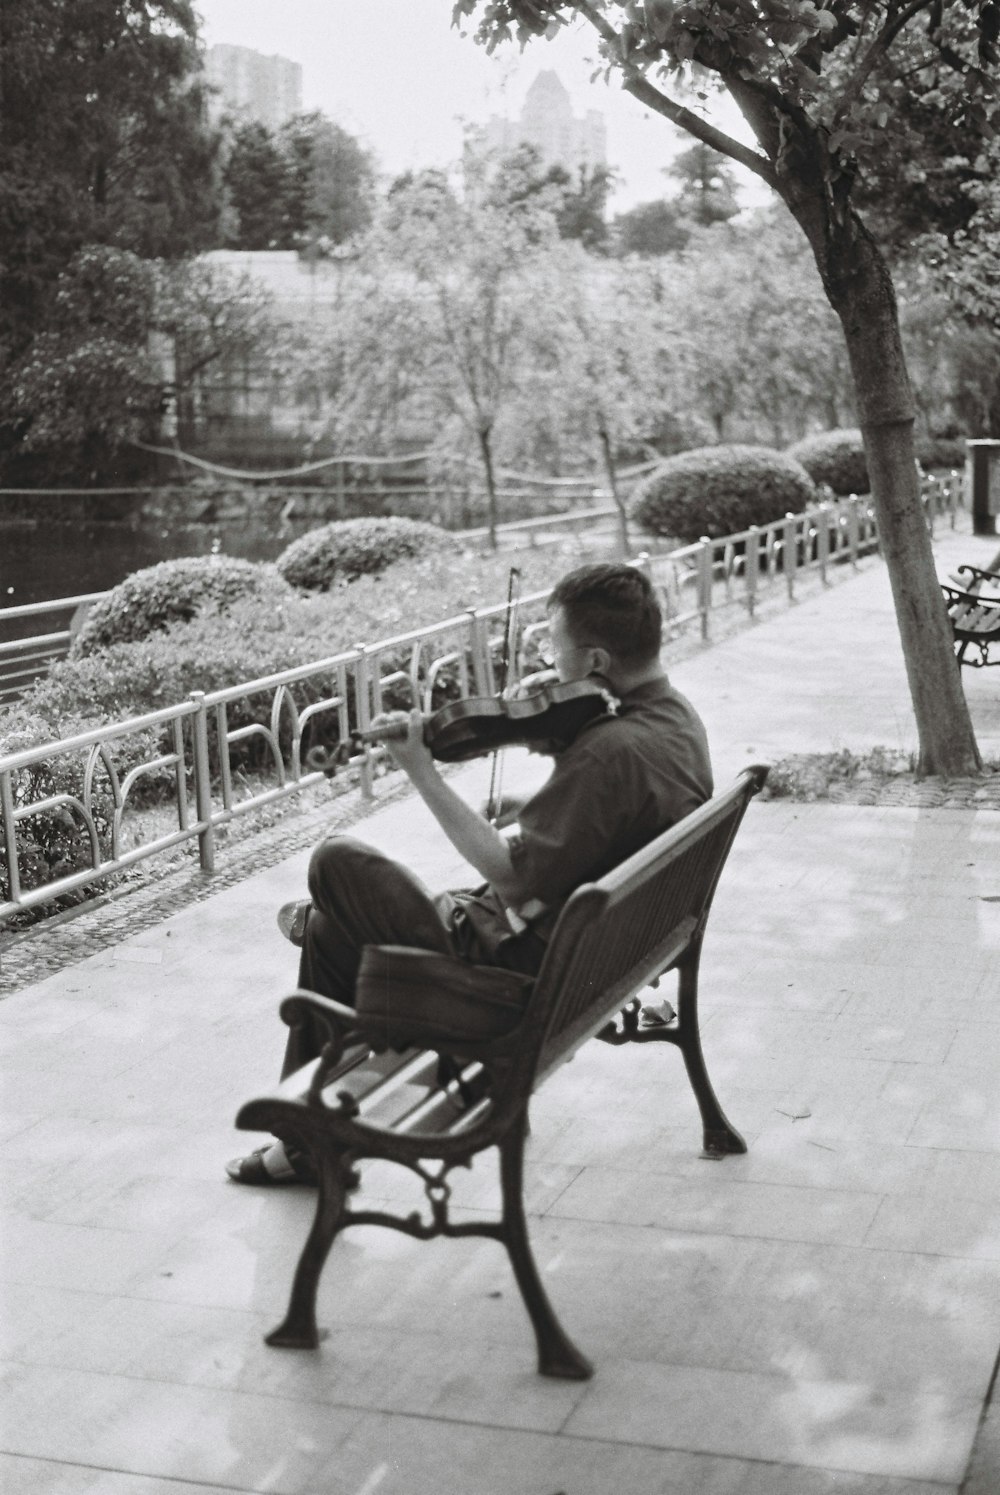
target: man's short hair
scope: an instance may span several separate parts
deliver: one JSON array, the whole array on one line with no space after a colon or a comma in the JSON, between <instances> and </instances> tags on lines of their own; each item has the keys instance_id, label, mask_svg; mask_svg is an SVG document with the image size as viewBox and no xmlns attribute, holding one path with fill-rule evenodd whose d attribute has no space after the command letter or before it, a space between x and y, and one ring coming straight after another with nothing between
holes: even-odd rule
<instances>
[{"instance_id":1,"label":"man's short hair","mask_svg":"<svg viewBox=\"0 0 1000 1495\"><path fill-rule=\"evenodd\" d=\"M646 574L637 567L623 563L600 563L580 567L566 574L554 587L546 605L550 613L559 607L563 610L569 630L575 642L603 647L620 663L631 666L648 664L659 656L662 633L662 613L653 588Z\"/></svg>"}]
</instances>

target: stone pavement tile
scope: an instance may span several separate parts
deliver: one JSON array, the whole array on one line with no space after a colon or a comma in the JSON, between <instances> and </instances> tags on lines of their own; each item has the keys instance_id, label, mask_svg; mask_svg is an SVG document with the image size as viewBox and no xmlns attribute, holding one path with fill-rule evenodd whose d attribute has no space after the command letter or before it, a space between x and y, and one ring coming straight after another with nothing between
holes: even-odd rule
<instances>
[{"instance_id":1,"label":"stone pavement tile","mask_svg":"<svg viewBox=\"0 0 1000 1495\"><path fill-rule=\"evenodd\" d=\"M621 1167L640 1168L650 1173L680 1176L703 1173L714 1165L699 1157L701 1138L700 1124L692 1101L688 1123L663 1124L658 1117L641 1113L617 1115L612 1126L605 1119L582 1112L548 1118L544 1127L536 1127L530 1142L530 1155L534 1166L548 1169L557 1165L573 1176L584 1167L595 1166L613 1169Z\"/></svg>"},{"instance_id":2,"label":"stone pavement tile","mask_svg":"<svg viewBox=\"0 0 1000 1495\"><path fill-rule=\"evenodd\" d=\"M767 955L765 943L755 955L744 951L744 963L727 966L715 949L710 930L707 940L701 974L699 1006L703 1032L709 1024L721 1024L724 1028L733 1012L755 1012L772 1008L777 1013L811 1012L835 1018L849 1006L853 987L838 968L814 957L791 961Z\"/></svg>"},{"instance_id":3,"label":"stone pavement tile","mask_svg":"<svg viewBox=\"0 0 1000 1495\"><path fill-rule=\"evenodd\" d=\"M861 1247L816 1247L806 1243L628 1226L570 1224L550 1217L532 1226L532 1237L544 1278L574 1340L593 1358L603 1381L609 1364L622 1357L721 1370L789 1374L866 1383L875 1402L884 1388L921 1395L947 1388L974 1397L988 1381L1000 1332L1000 1269L995 1262L944 1258L929 1260L911 1254ZM492 1298L470 1298L470 1336L494 1343L501 1339L529 1354L527 1324L510 1280L499 1272L510 1314ZM340 1332L330 1315L345 1312L326 1293L322 1318L331 1324L330 1353L336 1355Z\"/></svg>"},{"instance_id":4,"label":"stone pavement tile","mask_svg":"<svg viewBox=\"0 0 1000 1495\"><path fill-rule=\"evenodd\" d=\"M503 1432L373 1414L360 1423L324 1477L345 1481L322 1486L339 1495L451 1495L606 1495L617 1490L630 1495L951 1495L951 1487L920 1482L875 1479L871 1482L824 1471L714 1457L699 1457L681 1449L634 1447L586 1438Z\"/></svg>"},{"instance_id":5,"label":"stone pavement tile","mask_svg":"<svg viewBox=\"0 0 1000 1495\"><path fill-rule=\"evenodd\" d=\"M866 1020L876 1018L890 1022L907 1021L918 1027L923 1022L930 1024L940 1022L946 1015L954 1016L959 1030L944 1063L961 1062L964 1046L971 1043L972 1061L983 1056L984 1048L995 1041L996 1030L1000 1025L1000 1006L994 996L960 995L930 989L916 991L909 995L897 992L880 993L862 992L852 996L844 1010L843 1016L846 1021L859 1014ZM983 990L981 982L975 990Z\"/></svg>"},{"instance_id":6,"label":"stone pavement tile","mask_svg":"<svg viewBox=\"0 0 1000 1495\"><path fill-rule=\"evenodd\" d=\"M794 1122L773 1106L766 1120L754 1130L753 1143L746 1155L725 1160L723 1166L744 1181L889 1194L968 1199L1000 1196L1000 1159L997 1155L922 1147L869 1135L847 1138L811 1115ZM632 1118L611 1128L594 1117L574 1116L543 1138L536 1135L532 1154L541 1165L580 1169L593 1166L614 1170L641 1168L647 1175L696 1178L708 1176L715 1165L702 1159L692 1148L692 1128L660 1127L648 1119ZM743 1114L729 1108L742 1124Z\"/></svg>"},{"instance_id":7,"label":"stone pavement tile","mask_svg":"<svg viewBox=\"0 0 1000 1495\"><path fill-rule=\"evenodd\" d=\"M40 1041L78 1025L104 1006L104 1001L96 994L85 993L72 971L62 973L60 982L47 984L45 1001L41 1009L37 1003L4 1001L1 1006L4 1028L15 1031L25 1027Z\"/></svg>"},{"instance_id":8,"label":"stone pavement tile","mask_svg":"<svg viewBox=\"0 0 1000 1495\"><path fill-rule=\"evenodd\" d=\"M967 1022L962 1024L948 1053L946 1062L949 1067L962 1070L977 1069L982 1070L984 1053L984 1036L982 1023ZM994 1025L1000 1022L1000 999L992 1002L992 1020Z\"/></svg>"},{"instance_id":9,"label":"stone pavement tile","mask_svg":"<svg viewBox=\"0 0 1000 1495\"><path fill-rule=\"evenodd\" d=\"M422 1333L369 1323L335 1325L318 1353L279 1352L263 1344L264 1333L274 1325L266 1316L119 1296L103 1313L91 1303L72 1316L81 1299L57 1294L51 1304L34 1302L54 1332L42 1340L23 1333L7 1358L22 1363L189 1387L220 1388L333 1407L382 1410L556 1432L582 1394L582 1383L543 1379L536 1374L533 1341L526 1317L519 1336L504 1340L435 1332L432 1312ZM59 1298L64 1316L58 1323Z\"/></svg>"},{"instance_id":10,"label":"stone pavement tile","mask_svg":"<svg viewBox=\"0 0 1000 1495\"><path fill-rule=\"evenodd\" d=\"M74 1288L85 1291L98 1286L105 1292L121 1291L135 1276L151 1269L163 1255L164 1241L155 1233L144 1235L127 1231L56 1224L11 1214L5 1221L3 1244L3 1264L6 1292L26 1286Z\"/></svg>"},{"instance_id":11,"label":"stone pavement tile","mask_svg":"<svg viewBox=\"0 0 1000 1495\"><path fill-rule=\"evenodd\" d=\"M860 1016L844 1017L842 1012L782 1011L767 1006L749 1010L743 1005L734 1003L713 1016L712 1042L737 1052L745 1062L756 1062L758 1055L779 1053L789 1048L839 1059L889 1060L921 1064L941 1064L953 1048L959 1029L958 1017L939 1013L936 1021L917 1026ZM848 1001L843 993L843 1006Z\"/></svg>"},{"instance_id":12,"label":"stone pavement tile","mask_svg":"<svg viewBox=\"0 0 1000 1495\"><path fill-rule=\"evenodd\" d=\"M832 1093L818 1099L815 1093L805 1092L795 1079L778 1089L763 1088L754 1082L755 1076L742 1085L735 1070L726 1077L720 1092L724 1100L726 1113L745 1139L752 1142L771 1129L790 1127L825 1144L864 1141L874 1138L905 1140L921 1112L921 1101L910 1097L901 1097L881 1090L865 1095L852 1094L845 1105Z\"/></svg>"},{"instance_id":13,"label":"stone pavement tile","mask_svg":"<svg viewBox=\"0 0 1000 1495\"><path fill-rule=\"evenodd\" d=\"M992 1155L1000 1151L1000 1120L996 1106L996 1088L980 1088L977 1084L982 1072L963 1070L948 1074L947 1081L926 1097L919 1116L905 1139L912 1145L928 1148L952 1149ZM968 1087L962 1082L965 1077L970 1081Z\"/></svg>"},{"instance_id":14,"label":"stone pavement tile","mask_svg":"<svg viewBox=\"0 0 1000 1495\"><path fill-rule=\"evenodd\" d=\"M996 963L979 959L973 952L955 959L939 959L933 972L922 970L918 946L911 947L912 962L882 962L870 957L878 950L860 950L852 944L848 950L789 952L786 956L765 947L749 959L745 971L736 978L733 989L737 994L746 986L753 992L772 990L804 993L833 989L859 999L870 997L885 1000L920 1001L923 996L933 994L937 1001L959 1006L992 992L996 1006ZM710 932L706 944L707 959L709 954ZM933 973L933 983L927 979Z\"/></svg>"},{"instance_id":15,"label":"stone pavement tile","mask_svg":"<svg viewBox=\"0 0 1000 1495\"><path fill-rule=\"evenodd\" d=\"M952 1202L1000 1194L1000 1159L995 1155L925 1148L893 1140L865 1137L849 1139L824 1130L822 1123L810 1117L793 1125L777 1114L769 1124L758 1131L748 1155L739 1159L740 1177L746 1180L825 1188L866 1190L873 1193ZM695 1164L681 1164L681 1171L693 1171ZM654 1166L648 1158L642 1159L647 1168Z\"/></svg>"},{"instance_id":16,"label":"stone pavement tile","mask_svg":"<svg viewBox=\"0 0 1000 1495\"><path fill-rule=\"evenodd\" d=\"M0 1486L7 1495L254 1495L249 1487L224 1486L149 1477L112 1470L57 1463L51 1460L0 1454Z\"/></svg>"},{"instance_id":17,"label":"stone pavement tile","mask_svg":"<svg viewBox=\"0 0 1000 1495\"><path fill-rule=\"evenodd\" d=\"M861 1244L879 1206L879 1196L858 1190L815 1189L734 1181L734 1175L715 1168L705 1179L684 1178L667 1181L658 1189L651 1188L646 1172L586 1167L547 1212L565 1219L628 1223L680 1231L713 1232L835 1244Z\"/></svg>"},{"instance_id":18,"label":"stone pavement tile","mask_svg":"<svg viewBox=\"0 0 1000 1495\"><path fill-rule=\"evenodd\" d=\"M282 1401L223 1390L169 1385L130 1378L8 1364L2 1369L6 1403L5 1440L10 1453L72 1463L103 1466L131 1473L294 1495L314 1495L316 1467L333 1459L363 1414L306 1402Z\"/></svg>"},{"instance_id":19,"label":"stone pavement tile","mask_svg":"<svg viewBox=\"0 0 1000 1495\"><path fill-rule=\"evenodd\" d=\"M865 1383L677 1367L624 1360L611 1365L599 1383L595 1382L565 1426L568 1434L750 1457L831 1469L958 1483L967 1461L979 1415L979 1398L959 1398L945 1389L919 1397L885 1390L876 1398Z\"/></svg>"},{"instance_id":20,"label":"stone pavement tile","mask_svg":"<svg viewBox=\"0 0 1000 1495\"><path fill-rule=\"evenodd\" d=\"M934 1255L948 1255L1000 1262L1000 1225L995 1199L949 1199L947 1209L943 1211L941 1199L926 1196L919 1198L884 1198L866 1238L867 1243L882 1248L913 1251Z\"/></svg>"},{"instance_id":21,"label":"stone pavement tile","mask_svg":"<svg viewBox=\"0 0 1000 1495\"><path fill-rule=\"evenodd\" d=\"M256 1356L269 1325L265 1315L202 1305L175 1304L103 1292L26 1288L11 1296L0 1333L4 1359L28 1366L45 1366L184 1385L215 1387L235 1386Z\"/></svg>"},{"instance_id":22,"label":"stone pavement tile","mask_svg":"<svg viewBox=\"0 0 1000 1495\"><path fill-rule=\"evenodd\" d=\"M240 1189L241 1198L236 1202L237 1185L205 1182L205 1198L217 1200L211 1224L200 1229L185 1228L179 1217L165 1223L171 1228L143 1233L149 1251L140 1269L129 1276L126 1289L130 1296L232 1309L275 1313L285 1303L293 1269L312 1220L316 1197L313 1191L299 1188L282 1190L279 1200L272 1191Z\"/></svg>"},{"instance_id":23,"label":"stone pavement tile","mask_svg":"<svg viewBox=\"0 0 1000 1495\"><path fill-rule=\"evenodd\" d=\"M32 1129L45 1119L42 1113L29 1111L17 1112L10 1111L5 1108L0 1114L0 1142L6 1144L24 1132Z\"/></svg>"},{"instance_id":24,"label":"stone pavement tile","mask_svg":"<svg viewBox=\"0 0 1000 1495\"><path fill-rule=\"evenodd\" d=\"M325 1406L358 1408L487 1425L491 1428L557 1433L585 1393L585 1383L539 1377L530 1328L518 1344L426 1332L419 1334L366 1325L338 1328L324 1344L320 1356L277 1354L263 1348L241 1377L239 1389L295 1402L314 1401Z\"/></svg>"},{"instance_id":25,"label":"stone pavement tile","mask_svg":"<svg viewBox=\"0 0 1000 1495\"><path fill-rule=\"evenodd\" d=\"M994 1495L1000 1487L1000 1407L997 1403L995 1383L991 1400L984 1412L965 1479L962 1486L961 1495Z\"/></svg>"},{"instance_id":26,"label":"stone pavement tile","mask_svg":"<svg viewBox=\"0 0 1000 1495\"><path fill-rule=\"evenodd\" d=\"M43 1218L51 1222L155 1235L169 1240L187 1230L193 1235L210 1232L219 1214L219 1182L213 1185L200 1178L168 1178L142 1175L141 1164L114 1176L103 1175L90 1178L80 1191L66 1193L64 1197L46 1207Z\"/></svg>"}]
</instances>

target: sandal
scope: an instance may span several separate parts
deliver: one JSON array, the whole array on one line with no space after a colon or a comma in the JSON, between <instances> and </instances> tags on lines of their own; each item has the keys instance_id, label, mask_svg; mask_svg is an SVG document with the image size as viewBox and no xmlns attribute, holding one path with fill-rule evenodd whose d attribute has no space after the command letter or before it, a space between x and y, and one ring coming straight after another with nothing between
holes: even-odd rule
<instances>
[{"instance_id":1,"label":"sandal","mask_svg":"<svg viewBox=\"0 0 1000 1495\"><path fill-rule=\"evenodd\" d=\"M306 1155L296 1150L288 1152L289 1171L276 1174L268 1170L264 1162L264 1155L273 1144L269 1144L245 1156L232 1159L225 1165L227 1174L233 1181L254 1186L279 1187L294 1184L299 1184L316 1187L318 1181L316 1174Z\"/></svg>"}]
</instances>

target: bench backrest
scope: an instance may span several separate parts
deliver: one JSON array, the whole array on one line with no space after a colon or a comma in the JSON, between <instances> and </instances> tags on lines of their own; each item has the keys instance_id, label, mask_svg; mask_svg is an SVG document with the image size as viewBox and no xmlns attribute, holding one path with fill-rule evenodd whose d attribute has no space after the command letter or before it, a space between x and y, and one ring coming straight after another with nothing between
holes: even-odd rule
<instances>
[{"instance_id":1,"label":"bench backrest","mask_svg":"<svg viewBox=\"0 0 1000 1495\"><path fill-rule=\"evenodd\" d=\"M562 910L537 981L530 1009L542 1020L535 1083L595 1032L641 988L678 962L702 934L716 886L749 801L764 785L768 768L756 765L742 772L733 786L665 832L598 881L578 887Z\"/></svg>"}]
</instances>

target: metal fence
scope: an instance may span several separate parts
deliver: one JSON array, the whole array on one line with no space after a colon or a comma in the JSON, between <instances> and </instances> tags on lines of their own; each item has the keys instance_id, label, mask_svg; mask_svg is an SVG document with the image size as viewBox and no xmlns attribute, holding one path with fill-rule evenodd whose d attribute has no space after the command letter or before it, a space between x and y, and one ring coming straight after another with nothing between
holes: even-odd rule
<instances>
[{"instance_id":1,"label":"metal fence","mask_svg":"<svg viewBox=\"0 0 1000 1495\"><path fill-rule=\"evenodd\" d=\"M32 680L45 673L50 663L66 656L74 633L91 605L108 594L102 591L8 608L0 610L0 706L18 697ZM47 622L54 624L52 630L4 640L4 635L25 625L31 630Z\"/></svg>"},{"instance_id":2,"label":"metal fence","mask_svg":"<svg viewBox=\"0 0 1000 1495\"><path fill-rule=\"evenodd\" d=\"M0 813L5 867L0 864L0 928L18 913L75 893L188 840L198 842L201 869L214 871L217 831L228 821L322 781L324 772L310 765L308 751L321 724L323 740L350 744L352 727L364 730L392 690L427 711L445 669L461 695L492 695L506 603L496 603L393 638L351 648L328 658L211 693L193 691L188 699L148 714L0 757ZM879 546L874 511L869 500L850 497L739 534L637 557L660 592L668 642L693 625L709 639L714 618L729 607L751 616L766 597L793 595L801 576L856 563ZM545 591L522 598L518 619L519 662L536 657L545 627ZM152 779L171 819L170 827L141 842L143 820L133 790ZM375 769L385 751L377 747L347 751L343 771L364 796L372 796ZM961 483L936 482L925 494L929 523L953 514L962 500ZM269 769L250 783L239 773L239 758L250 741ZM248 697L269 699L261 720L243 721ZM65 855L52 854L53 836L66 842Z\"/></svg>"}]
</instances>

